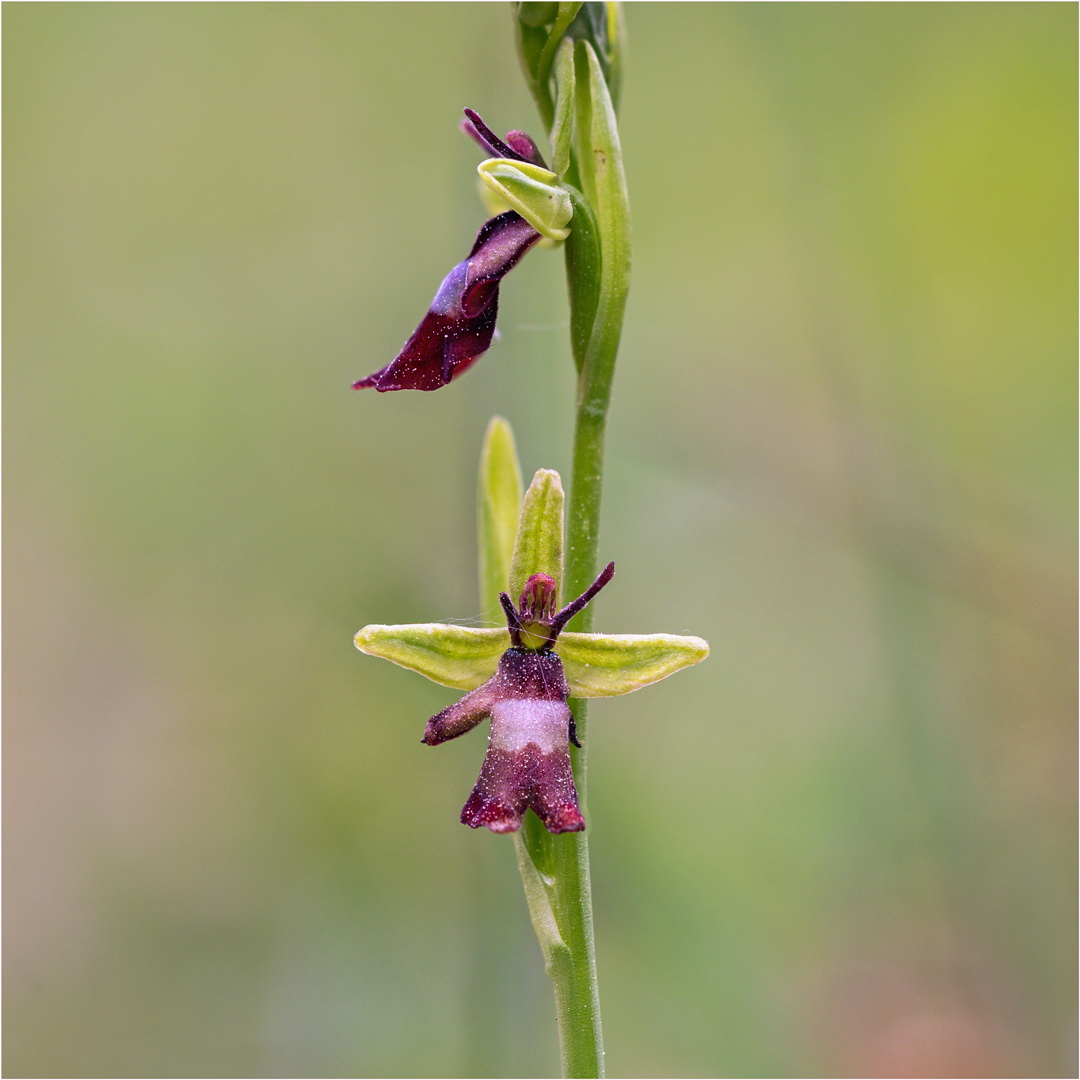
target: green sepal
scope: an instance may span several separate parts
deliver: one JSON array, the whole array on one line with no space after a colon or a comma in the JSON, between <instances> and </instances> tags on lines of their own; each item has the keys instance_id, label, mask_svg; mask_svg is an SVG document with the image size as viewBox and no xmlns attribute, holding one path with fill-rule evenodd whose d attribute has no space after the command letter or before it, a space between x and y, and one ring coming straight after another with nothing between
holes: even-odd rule
<instances>
[{"instance_id":1,"label":"green sepal","mask_svg":"<svg viewBox=\"0 0 1080 1080\"><path fill-rule=\"evenodd\" d=\"M479 580L481 609L488 621L501 625L506 625L498 597L509 581L511 564L522 503L523 485L513 432L508 422L497 415L489 423L482 448L479 471L478 497Z\"/></svg>"},{"instance_id":2,"label":"green sepal","mask_svg":"<svg viewBox=\"0 0 1080 1080\"><path fill-rule=\"evenodd\" d=\"M523 500L509 578L510 597L516 604L528 578L538 572L548 575L561 586L563 563L563 511L565 499L560 475L557 471L541 469L536 472Z\"/></svg>"},{"instance_id":3,"label":"green sepal","mask_svg":"<svg viewBox=\"0 0 1080 1080\"><path fill-rule=\"evenodd\" d=\"M564 38L557 51L554 66L555 88L555 114L550 138L553 170L560 177L567 173L571 158L575 86L574 46L572 40Z\"/></svg>"},{"instance_id":4,"label":"green sepal","mask_svg":"<svg viewBox=\"0 0 1080 1080\"><path fill-rule=\"evenodd\" d=\"M681 669L699 663L709 655L709 646L702 638L661 634L655 635L608 635L565 632L559 636L555 651L561 658L572 697L588 698L615 696L631 692L663 679Z\"/></svg>"},{"instance_id":5,"label":"green sepal","mask_svg":"<svg viewBox=\"0 0 1080 1080\"><path fill-rule=\"evenodd\" d=\"M483 684L494 674L500 657L510 646L509 634L505 628L473 628L437 623L394 625L368 625L356 634L354 640L357 649L367 654L385 659L422 675L438 684L462 690L472 690Z\"/></svg>"},{"instance_id":6,"label":"green sepal","mask_svg":"<svg viewBox=\"0 0 1080 1080\"><path fill-rule=\"evenodd\" d=\"M531 163L503 158L490 158L478 164L478 172L483 183L543 236L553 240L564 240L569 234L568 225L573 215L573 206L569 193L559 184L556 174L549 170Z\"/></svg>"}]
</instances>

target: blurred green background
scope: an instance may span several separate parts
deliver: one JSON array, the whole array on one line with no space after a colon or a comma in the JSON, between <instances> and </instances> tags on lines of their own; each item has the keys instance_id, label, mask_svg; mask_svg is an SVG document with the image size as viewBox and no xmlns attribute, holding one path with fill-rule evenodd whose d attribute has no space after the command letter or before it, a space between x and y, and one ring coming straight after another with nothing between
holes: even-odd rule
<instances>
[{"instance_id":1,"label":"blurred green background","mask_svg":"<svg viewBox=\"0 0 1080 1080\"><path fill-rule=\"evenodd\" d=\"M457 823L483 754L483 733L429 752L418 736L454 693L354 651L351 636L364 623L476 619L474 474L485 422L498 411L514 423L525 468L568 468L572 389L561 256L534 253L504 283L500 342L469 374L436 395L351 393L347 385L391 359L482 222L472 144L455 129L466 104L499 129L539 127L518 70L504 4L24 4L5 5L7 598L6 1076L545 1076L558 1070L550 995L506 840ZM699 633L713 644L709 662L662 685L594 707L591 726L590 812L601 988L610 1073L619 1076L1075 1076L1075 6L1070 4L631 4L622 133L634 215L634 281L611 421L601 557L618 561L619 579L597 605L598 629Z\"/></svg>"}]
</instances>

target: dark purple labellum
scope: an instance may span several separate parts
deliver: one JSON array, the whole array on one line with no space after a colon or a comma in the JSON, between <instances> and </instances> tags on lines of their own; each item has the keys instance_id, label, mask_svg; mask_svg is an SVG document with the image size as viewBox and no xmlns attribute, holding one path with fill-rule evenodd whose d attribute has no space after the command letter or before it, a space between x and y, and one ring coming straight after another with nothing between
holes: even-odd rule
<instances>
[{"instance_id":1,"label":"dark purple labellum","mask_svg":"<svg viewBox=\"0 0 1080 1080\"><path fill-rule=\"evenodd\" d=\"M544 753L537 743L531 742L511 752L489 745L477 783L461 814L461 822L473 828L486 827L495 833L516 832L520 827L526 810L531 808L551 834L585 830L585 822L580 812L569 754L564 750Z\"/></svg>"},{"instance_id":2,"label":"dark purple labellum","mask_svg":"<svg viewBox=\"0 0 1080 1080\"><path fill-rule=\"evenodd\" d=\"M352 384L354 389L373 387L382 392L407 389L430 391L444 386L468 369L490 346L495 329L499 282L541 236L517 214L508 211L486 222L478 234L468 258L453 269L443 282L422 322L393 361L373 374Z\"/></svg>"},{"instance_id":3,"label":"dark purple labellum","mask_svg":"<svg viewBox=\"0 0 1080 1080\"><path fill-rule=\"evenodd\" d=\"M491 718L489 745L482 770L460 820L473 828L484 826L496 832L516 832L527 809L532 809L551 832L578 831L586 826L580 814L568 750L572 718L567 702L568 690L560 659L552 652L535 652L513 647L502 655L495 677L429 721L423 741L432 746L464 733L486 716Z\"/></svg>"},{"instance_id":4,"label":"dark purple labellum","mask_svg":"<svg viewBox=\"0 0 1080 1080\"><path fill-rule=\"evenodd\" d=\"M492 678L429 720L422 741L433 746L466 733L488 716L491 720L489 743L479 778L462 812L461 822L474 828L483 826L495 832L514 832L520 827L525 810L532 809L551 833L584 830L585 824L580 812L569 753L569 742L577 743L574 720L567 703L569 691L561 661L552 649L563 627L614 575L612 562L583 595L555 614L554 609L555 582L545 575L532 575L523 592L519 611L504 593L499 596L507 615L513 646L504 653ZM530 625L542 627L541 648L522 647L523 618L527 610Z\"/></svg>"}]
</instances>

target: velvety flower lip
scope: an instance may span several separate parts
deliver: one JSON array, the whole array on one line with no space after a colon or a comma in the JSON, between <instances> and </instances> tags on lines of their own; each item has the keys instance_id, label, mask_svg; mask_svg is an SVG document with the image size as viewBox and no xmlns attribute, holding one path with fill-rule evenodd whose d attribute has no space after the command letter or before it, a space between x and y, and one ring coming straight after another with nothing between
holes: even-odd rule
<instances>
[{"instance_id":1,"label":"velvety flower lip","mask_svg":"<svg viewBox=\"0 0 1080 1080\"><path fill-rule=\"evenodd\" d=\"M541 236L514 211L507 211L485 223L478 234L468 258L456 266L443 281L425 317L395 359L375 373L352 384L354 389L373 387L381 392L409 389L429 391L441 388L466 371L489 348L495 331L499 282Z\"/></svg>"},{"instance_id":2,"label":"velvety flower lip","mask_svg":"<svg viewBox=\"0 0 1080 1080\"><path fill-rule=\"evenodd\" d=\"M583 830L586 824L580 812L569 753L569 742L577 744L574 719L567 703L569 689L561 660L553 650L564 625L612 579L615 565L610 563L585 593L556 613L555 608L556 582L544 573L529 577L516 607L505 592L500 595L513 645L501 657L496 672L488 681L430 719L421 742L433 746L467 733L488 716L491 720L489 742L481 772L461 815L461 822L475 829L482 826L499 833L517 831L527 808L533 810L551 833Z\"/></svg>"},{"instance_id":3,"label":"velvety flower lip","mask_svg":"<svg viewBox=\"0 0 1080 1080\"><path fill-rule=\"evenodd\" d=\"M566 702L568 688L558 655L515 647L505 651L493 679L429 720L422 742L433 746L468 732L487 716L491 719L489 742L482 769L461 816L462 823L474 828L484 826L495 832L516 832L527 809L532 809L551 832L579 831L586 826L579 810L568 749L574 719Z\"/></svg>"}]
</instances>

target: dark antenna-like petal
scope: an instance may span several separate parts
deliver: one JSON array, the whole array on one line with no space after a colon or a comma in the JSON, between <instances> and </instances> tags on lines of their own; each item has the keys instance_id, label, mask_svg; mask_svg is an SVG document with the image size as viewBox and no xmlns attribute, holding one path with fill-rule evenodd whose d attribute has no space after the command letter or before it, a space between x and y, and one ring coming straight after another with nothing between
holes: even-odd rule
<instances>
[{"instance_id":1,"label":"dark antenna-like petal","mask_svg":"<svg viewBox=\"0 0 1080 1080\"><path fill-rule=\"evenodd\" d=\"M473 128L469 132L482 146L491 152L492 156L530 162L529 158L523 155L502 140L488 127L474 110L467 108L463 110Z\"/></svg>"},{"instance_id":2,"label":"dark antenna-like petal","mask_svg":"<svg viewBox=\"0 0 1080 1080\"><path fill-rule=\"evenodd\" d=\"M520 646L520 636L522 628L516 608L507 593L501 592L499 595L500 602L505 612L513 646Z\"/></svg>"},{"instance_id":3,"label":"dark antenna-like petal","mask_svg":"<svg viewBox=\"0 0 1080 1080\"><path fill-rule=\"evenodd\" d=\"M615 572L615 565L612 560L604 569L584 593L561 610L555 617L552 624L552 635L553 639L559 634L567 622L585 607L606 584L610 582Z\"/></svg>"}]
</instances>

